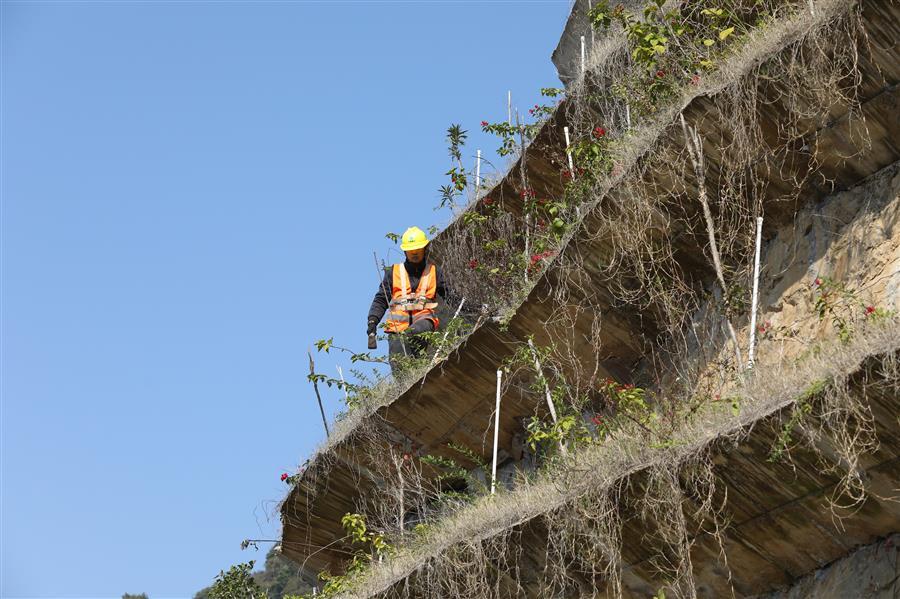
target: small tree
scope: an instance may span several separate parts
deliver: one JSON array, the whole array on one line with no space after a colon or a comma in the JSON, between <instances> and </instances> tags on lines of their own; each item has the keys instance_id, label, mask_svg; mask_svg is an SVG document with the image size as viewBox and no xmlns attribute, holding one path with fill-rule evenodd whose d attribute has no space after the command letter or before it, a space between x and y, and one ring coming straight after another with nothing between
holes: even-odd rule
<instances>
[{"instance_id":1,"label":"small tree","mask_svg":"<svg viewBox=\"0 0 900 599\"><path fill-rule=\"evenodd\" d=\"M261 589L251 575L254 563L255 562L251 560L247 563L233 565L227 572L221 571L214 583L210 588L207 597L211 599L268 599L267 593Z\"/></svg>"}]
</instances>

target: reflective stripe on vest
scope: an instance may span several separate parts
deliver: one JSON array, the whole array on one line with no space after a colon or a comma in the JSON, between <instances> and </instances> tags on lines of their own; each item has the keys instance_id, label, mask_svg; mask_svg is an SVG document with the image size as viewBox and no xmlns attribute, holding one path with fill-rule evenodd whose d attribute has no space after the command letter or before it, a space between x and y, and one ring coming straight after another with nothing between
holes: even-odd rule
<instances>
[{"instance_id":1,"label":"reflective stripe on vest","mask_svg":"<svg viewBox=\"0 0 900 599\"><path fill-rule=\"evenodd\" d=\"M415 294L410 294L410 286L409 277L403 263L393 265L392 299L390 305L390 311L386 324L386 331L396 333L404 331L412 324L426 318L433 321L435 330L438 326L438 320L435 316L433 308L426 305L433 303L436 295L436 269L434 265L427 264L419 281Z\"/></svg>"}]
</instances>

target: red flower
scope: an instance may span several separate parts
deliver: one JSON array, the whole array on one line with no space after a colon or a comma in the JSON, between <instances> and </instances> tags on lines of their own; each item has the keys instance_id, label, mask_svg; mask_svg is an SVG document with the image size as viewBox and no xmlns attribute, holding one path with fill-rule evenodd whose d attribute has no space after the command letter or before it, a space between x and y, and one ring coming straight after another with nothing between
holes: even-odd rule
<instances>
[{"instance_id":1,"label":"red flower","mask_svg":"<svg viewBox=\"0 0 900 599\"><path fill-rule=\"evenodd\" d=\"M875 313L876 309L874 306L870 305L865 307L865 311L866 315L869 315Z\"/></svg>"},{"instance_id":2,"label":"red flower","mask_svg":"<svg viewBox=\"0 0 900 599\"><path fill-rule=\"evenodd\" d=\"M663 78L665 75L666 74L664 70L658 70L656 73L656 77L659 78Z\"/></svg>"},{"instance_id":3,"label":"red flower","mask_svg":"<svg viewBox=\"0 0 900 599\"><path fill-rule=\"evenodd\" d=\"M601 426L603 423L603 418L601 415L597 414L590 420L597 426Z\"/></svg>"},{"instance_id":4,"label":"red flower","mask_svg":"<svg viewBox=\"0 0 900 599\"><path fill-rule=\"evenodd\" d=\"M822 284L822 280L821 279L817 277L814 281L814 285L816 286L820 286Z\"/></svg>"},{"instance_id":5,"label":"red flower","mask_svg":"<svg viewBox=\"0 0 900 599\"><path fill-rule=\"evenodd\" d=\"M481 120L481 127L486 127L490 124L488 122L483 120L482 122Z\"/></svg>"},{"instance_id":6,"label":"red flower","mask_svg":"<svg viewBox=\"0 0 900 599\"><path fill-rule=\"evenodd\" d=\"M525 199L529 197L534 197L535 193L532 189L526 189L520 192L520 196L524 199Z\"/></svg>"},{"instance_id":7,"label":"red flower","mask_svg":"<svg viewBox=\"0 0 900 599\"><path fill-rule=\"evenodd\" d=\"M486 198L484 198L483 203L484 205L489 206L493 204L494 202L494 200L492 198L488 197Z\"/></svg>"},{"instance_id":8,"label":"red flower","mask_svg":"<svg viewBox=\"0 0 900 599\"><path fill-rule=\"evenodd\" d=\"M480 262L476 259L471 259L468 264L470 269L474 269L473 270L477 268Z\"/></svg>"},{"instance_id":9,"label":"red flower","mask_svg":"<svg viewBox=\"0 0 900 599\"><path fill-rule=\"evenodd\" d=\"M281 481L286 481L289 477L290 476L286 473L282 473L280 479L281 477Z\"/></svg>"},{"instance_id":10,"label":"red flower","mask_svg":"<svg viewBox=\"0 0 900 599\"><path fill-rule=\"evenodd\" d=\"M594 128L593 132L593 136L598 139L603 137L606 135L607 131L602 127L599 126Z\"/></svg>"},{"instance_id":11,"label":"red flower","mask_svg":"<svg viewBox=\"0 0 900 599\"><path fill-rule=\"evenodd\" d=\"M690 81L691 85L699 85L701 79L699 75L696 74L692 76Z\"/></svg>"}]
</instances>

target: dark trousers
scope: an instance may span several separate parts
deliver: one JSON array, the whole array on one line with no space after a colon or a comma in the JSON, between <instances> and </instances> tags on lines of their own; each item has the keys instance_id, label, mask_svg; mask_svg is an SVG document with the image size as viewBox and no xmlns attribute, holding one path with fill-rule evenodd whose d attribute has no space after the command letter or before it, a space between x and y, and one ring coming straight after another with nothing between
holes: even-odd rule
<instances>
[{"instance_id":1,"label":"dark trousers","mask_svg":"<svg viewBox=\"0 0 900 599\"><path fill-rule=\"evenodd\" d=\"M388 333L389 353L389 361L392 372L396 373L403 362L402 357L408 357L417 358L422 357L427 346L427 341L418 335L424 332L430 332L434 330L434 322L426 318L414 323L402 333Z\"/></svg>"}]
</instances>

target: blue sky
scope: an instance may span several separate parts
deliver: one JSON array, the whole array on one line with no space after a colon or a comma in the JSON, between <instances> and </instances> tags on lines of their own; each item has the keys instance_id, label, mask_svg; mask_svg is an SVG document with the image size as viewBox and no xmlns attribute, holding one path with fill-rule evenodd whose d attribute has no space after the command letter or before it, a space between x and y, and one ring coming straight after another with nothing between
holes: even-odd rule
<instances>
[{"instance_id":1,"label":"blue sky","mask_svg":"<svg viewBox=\"0 0 900 599\"><path fill-rule=\"evenodd\" d=\"M324 336L360 351L365 347L365 316L377 283L371 252L393 260L385 232L445 223L449 215L433 211L448 163L443 131L454 121L471 131L467 155L499 145L479 132L480 120L504 120L507 88L523 110L537 101L539 87L559 85L550 58L568 13L569 2L12 2L1 2L2 63L0 67L0 232L2 236L0 418L2 441L0 594L4 597L113 597L146 591L153 599L191 596L231 563L264 558L268 543L256 553L238 548L243 538L277 538L275 507L286 491L278 474L295 469L324 436L314 397L306 379L306 347ZM325 391L329 414L341 408L337 391ZM322 371L335 375L334 360L320 359Z\"/></svg>"}]
</instances>

